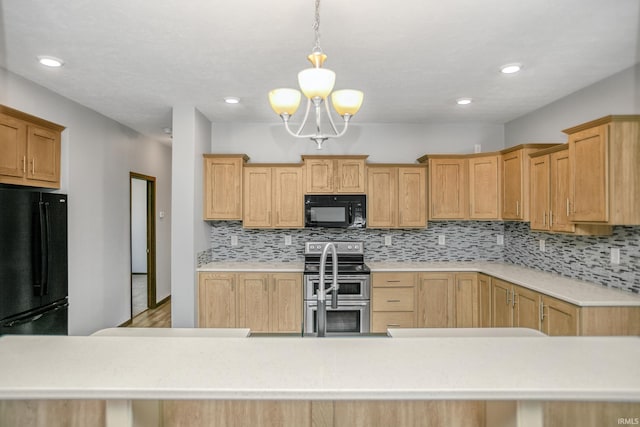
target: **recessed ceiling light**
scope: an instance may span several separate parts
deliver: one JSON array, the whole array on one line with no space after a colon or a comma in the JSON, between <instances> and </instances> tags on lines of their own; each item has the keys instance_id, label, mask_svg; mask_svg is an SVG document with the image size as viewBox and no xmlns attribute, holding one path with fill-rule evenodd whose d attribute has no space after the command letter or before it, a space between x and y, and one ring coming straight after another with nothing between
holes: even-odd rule
<instances>
[{"instance_id":1,"label":"recessed ceiling light","mask_svg":"<svg viewBox=\"0 0 640 427\"><path fill-rule=\"evenodd\" d=\"M225 103L230 104L237 104L240 102L240 98L236 97L225 97L224 99Z\"/></svg>"},{"instance_id":2,"label":"recessed ceiling light","mask_svg":"<svg viewBox=\"0 0 640 427\"><path fill-rule=\"evenodd\" d=\"M49 56L38 56L38 62L42 65L54 68L61 67L65 64L64 63L61 59Z\"/></svg>"},{"instance_id":3,"label":"recessed ceiling light","mask_svg":"<svg viewBox=\"0 0 640 427\"><path fill-rule=\"evenodd\" d=\"M505 74L511 74L516 73L520 71L522 67L522 65L518 63L510 63L512 64L507 64L502 66L501 68L501 72Z\"/></svg>"},{"instance_id":4,"label":"recessed ceiling light","mask_svg":"<svg viewBox=\"0 0 640 427\"><path fill-rule=\"evenodd\" d=\"M467 105L472 103L472 99L470 98L460 98L456 100L456 103L459 105Z\"/></svg>"}]
</instances>

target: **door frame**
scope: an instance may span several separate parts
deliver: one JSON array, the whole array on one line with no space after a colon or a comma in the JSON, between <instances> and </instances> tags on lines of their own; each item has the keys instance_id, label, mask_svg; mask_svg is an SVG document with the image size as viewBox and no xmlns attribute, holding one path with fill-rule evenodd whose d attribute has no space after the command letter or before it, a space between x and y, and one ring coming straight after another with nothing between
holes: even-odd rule
<instances>
[{"instance_id":1,"label":"door frame","mask_svg":"<svg viewBox=\"0 0 640 427\"><path fill-rule=\"evenodd\" d=\"M146 181L147 187L146 213L147 221L147 296L147 308L152 309L157 307L156 296L156 224L155 220L156 200L156 179L155 177L129 171L129 180L130 210L129 214L130 222L130 278L132 275L132 223L131 219L132 201L132 179L137 179ZM130 306L130 313L132 319L133 317L133 303L132 292L133 286L131 278L130 281L130 293L131 297Z\"/></svg>"}]
</instances>

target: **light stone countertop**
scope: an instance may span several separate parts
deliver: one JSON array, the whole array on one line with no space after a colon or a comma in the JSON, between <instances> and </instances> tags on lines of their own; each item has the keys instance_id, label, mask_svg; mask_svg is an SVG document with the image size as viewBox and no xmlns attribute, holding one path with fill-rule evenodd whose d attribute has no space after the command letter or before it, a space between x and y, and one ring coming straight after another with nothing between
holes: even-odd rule
<instances>
[{"instance_id":1,"label":"light stone countertop","mask_svg":"<svg viewBox=\"0 0 640 427\"><path fill-rule=\"evenodd\" d=\"M441 337L433 338L343 337L337 338L266 337L258 338L70 336L2 336L0 343L0 399L205 399L342 400L365 399L398 400L555 400L640 402L640 337Z\"/></svg>"},{"instance_id":2,"label":"light stone countertop","mask_svg":"<svg viewBox=\"0 0 640 427\"><path fill-rule=\"evenodd\" d=\"M616 289L607 288L599 285L554 274L505 263L479 262L371 262L364 260L373 272L480 272L536 291L568 302L580 306L640 306L640 295ZM198 268L199 272L213 271L230 272L304 272L304 262L213 262Z\"/></svg>"}]
</instances>

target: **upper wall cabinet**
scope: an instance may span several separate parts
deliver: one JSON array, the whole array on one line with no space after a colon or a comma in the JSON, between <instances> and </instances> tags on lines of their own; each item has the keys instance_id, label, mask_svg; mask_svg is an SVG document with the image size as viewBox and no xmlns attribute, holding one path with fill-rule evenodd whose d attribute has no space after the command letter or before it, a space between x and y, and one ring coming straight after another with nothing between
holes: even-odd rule
<instances>
[{"instance_id":1,"label":"upper wall cabinet","mask_svg":"<svg viewBox=\"0 0 640 427\"><path fill-rule=\"evenodd\" d=\"M243 166L248 159L247 155L241 154L222 155L210 154L204 154L204 170L203 174L204 178L204 197L203 204L204 208L203 217L204 220L238 220L242 219L242 188Z\"/></svg>"},{"instance_id":2,"label":"upper wall cabinet","mask_svg":"<svg viewBox=\"0 0 640 427\"><path fill-rule=\"evenodd\" d=\"M640 116L609 116L562 131L569 135L569 152L571 176L572 180L569 199L570 219L575 222L617 225L640 225L640 174L638 170L640 163Z\"/></svg>"},{"instance_id":3,"label":"upper wall cabinet","mask_svg":"<svg viewBox=\"0 0 640 427\"><path fill-rule=\"evenodd\" d=\"M367 226L374 228L404 228L425 227L427 223L426 204L426 171L423 165L399 165L369 164L367 170L368 191L367 204Z\"/></svg>"},{"instance_id":4,"label":"upper wall cabinet","mask_svg":"<svg viewBox=\"0 0 640 427\"><path fill-rule=\"evenodd\" d=\"M365 193L366 189L365 184L365 161L368 156L364 155L348 156L320 156L311 155L307 156L301 156L304 162L305 172L305 193L310 194L336 193L351 194Z\"/></svg>"},{"instance_id":5,"label":"upper wall cabinet","mask_svg":"<svg viewBox=\"0 0 640 427\"><path fill-rule=\"evenodd\" d=\"M21 112L5 106L0 106L0 183L48 188L60 188L61 133L65 128L56 124Z\"/></svg>"},{"instance_id":6,"label":"upper wall cabinet","mask_svg":"<svg viewBox=\"0 0 640 427\"><path fill-rule=\"evenodd\" d=\"M265 165L257 164L244 166L243 191L244 208L243 213L243 226L249 228L304 228L303 170L301 165Z\"/></svg>"},{"instance_id":7,"label":"upper wall cabinet","mask_svg":"<svg viewBox=\"0 0 640 427\"><path fill-rule=\"evenodd\" d=\"M506 149L501 152L502 198L502 219L507 220L529 221L529 193L530 187L529 183L530 175L529 169L530 165L529 160L529 154L539 150L551 147L558 144L525 144Z\"/></svg>"}]
</instances>

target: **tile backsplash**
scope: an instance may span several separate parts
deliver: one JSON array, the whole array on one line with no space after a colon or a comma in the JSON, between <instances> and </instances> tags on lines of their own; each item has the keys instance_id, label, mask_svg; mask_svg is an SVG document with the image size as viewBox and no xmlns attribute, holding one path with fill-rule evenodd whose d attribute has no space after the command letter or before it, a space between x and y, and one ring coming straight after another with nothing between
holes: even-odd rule
<instances>
[{"instance_id":1,"label":"tile backsplash","mask_svg":"<svg viewBox=\"0 0 640 427\"><path fill-rule=\"evenodd\" d=\"M426 262L449 261L497 261L511 263L625 290L640 293L640 227L614 227L613 236L574 236L559 234L531 232L528 223L513 222L453 221L430 222L427 229L356 229L352 230L320 228L290 229L244 229L240 221L216 221L209 223L211 227L210 239L211 247L198 255L198 266L215 261L283 262L303 261L304 242L314 240L361 240L365 242L365 260L370 261L421 261ZM610 264L610 250L613 246L621 251L621 263L617 265ZM539 239L545 239L546 252L539 251ZM504 245L497 245L497 235L504 235ZM285 236L291 236L292 244L285 247ZM231 246L232 235L238 239L238 246ZM386 236L391 236L391 245L384 245ZM445 245L438 245L439 236L444 236Z\"/></svg>"}]
</instances>

